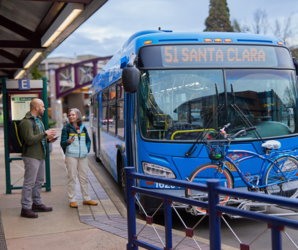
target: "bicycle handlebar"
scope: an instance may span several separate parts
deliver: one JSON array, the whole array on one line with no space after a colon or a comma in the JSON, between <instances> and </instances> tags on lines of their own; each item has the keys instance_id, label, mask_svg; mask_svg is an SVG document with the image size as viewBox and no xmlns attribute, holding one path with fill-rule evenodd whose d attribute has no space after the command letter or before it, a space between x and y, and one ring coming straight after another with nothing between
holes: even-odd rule
<instances>
[{"instance_id":1,"label":"bicycle handlebar","mask_svg":"<svg viewBox=\"0 0 298 250\"><path fill-rule=\"evenodd\" d=\"M234 138L238 136L239 134L244 133L248 131L256 130L256 127L252 127L238 131L235 135L231 136L230 137L227 133L226 135L225 129L229 127L230 125L230 123L226 124L221 130L221 134L226 138L231 137L229 138Z\"/></svg>"},{"instance_id":2,"label":"bicycle handlebar","mask_svg":"<svg viewBox=\"0 0 298 250\"><path fill-rule=\"evenodd\" d=\"M238 136L239 134L244 133L248 131L256 130L256 127L252 127L245 129L241 130L234 135L230 137L233 138L234 138Z\"/></svg>"},{"instance_id":3,"label":"bicycle handlebar","mask_svg":"<svg viewBox=\"0 0 298 250\"><path fill-rule=\"evenodd\" d=\"M256 130L258 128L254 127L251 127L244 130L247 131Z\"/></svg>"}]
</instances>

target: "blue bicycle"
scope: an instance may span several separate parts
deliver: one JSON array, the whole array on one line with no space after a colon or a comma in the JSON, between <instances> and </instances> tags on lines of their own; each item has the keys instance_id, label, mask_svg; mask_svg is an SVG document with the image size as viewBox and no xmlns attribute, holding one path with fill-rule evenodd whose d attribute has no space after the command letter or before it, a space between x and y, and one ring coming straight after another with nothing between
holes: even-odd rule
<instances>
[{"instance_id":1,"label":"blue bicycle","mask_svg":"<svg viewBox=\"0 0 298 250\"><path fill-rule=\"evenodd\" d=\"M210 141L206 140L205 144L211 163L206 163L196 168L191 174L187 181L206 184L207 179L220 179L221 186L229 188L234 188L234 184L232 175L229 169L233 168L238 174L247 187L249 191L260 192L264 192L270 195L274 195L292 198L296 198L298 195L298 160L293 155L298 149L277 151L281 146L280 142L272 140L262 144L266 155L260 155L251 151L241 150L229 150L232 139L240 135L244 135L249 131L256 130L256 126L241 130L233 136L228 135L225 130L229 127L229 123L220 130L220 134L227 140L227 145L225 142L212 140ZM257 176L245 175L238 166L241 162L254 158L260 158L263 162L259 172ZM207 194L187 189L186 190L186 196L195 199L204 201L208 201L208 198ZM223 206L229 202L229 196L224 196L220 198L220 202ZM232 157L235 153L243 155L243 157L237 159ZM197 207L198 212L206 212L205 209Z\"/></svg>"}]
</instances>

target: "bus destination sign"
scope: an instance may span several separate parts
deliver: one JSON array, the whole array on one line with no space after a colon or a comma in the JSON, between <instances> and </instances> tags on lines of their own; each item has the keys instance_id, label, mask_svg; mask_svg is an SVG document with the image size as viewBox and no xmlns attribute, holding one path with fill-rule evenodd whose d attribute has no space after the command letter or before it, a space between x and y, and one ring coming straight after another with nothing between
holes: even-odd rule
<instances>
[{"instance_id":1,"label":"bus destination sign","mask_svg":"<svg viewBox=\"0 0 298 250\"><path fill-rule=\"evenodd\" d=\"M161 46L162 61L163 67L235 67L278 67L278 62L276 52L274 47L266 46L235 45L174 45L172 46Z\"/></svg>"}]
</instances>

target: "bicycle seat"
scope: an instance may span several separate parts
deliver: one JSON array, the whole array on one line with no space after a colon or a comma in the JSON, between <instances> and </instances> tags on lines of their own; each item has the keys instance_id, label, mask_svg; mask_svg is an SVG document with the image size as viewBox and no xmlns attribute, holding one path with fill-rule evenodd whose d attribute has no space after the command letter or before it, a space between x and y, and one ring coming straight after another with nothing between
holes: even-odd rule
<instances>
[{"instance_id":1,"label":"bicycle seat","mask_svg":"<svg viewBox=\"0 0 298 250\"><path fill-rule=\"evenodd\" d=\"M280 148L281 147L281 143L278 141L272 140L270 140L266 142L261 145L263 148L270 149L274 149L276 150Z\"/></svg>"}]
</instances>

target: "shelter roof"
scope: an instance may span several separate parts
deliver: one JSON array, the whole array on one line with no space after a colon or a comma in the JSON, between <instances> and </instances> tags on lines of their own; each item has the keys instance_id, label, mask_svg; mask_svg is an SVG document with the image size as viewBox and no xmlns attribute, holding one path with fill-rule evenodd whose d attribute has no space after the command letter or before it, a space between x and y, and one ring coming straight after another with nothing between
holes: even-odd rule
<instances>
[{"instance_id":1,"label":"shelter roof","mask_svg":"<svg viewBox=\"0 0 298 250\"><path fill-rule=\"evenodd\" d=\"M109 0L19 0L0 0L0 77L6 77L10 79L17 79L23 77L29 73L73 32L93 14L105 4Z\"/></svg>"}]
</instances>

